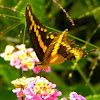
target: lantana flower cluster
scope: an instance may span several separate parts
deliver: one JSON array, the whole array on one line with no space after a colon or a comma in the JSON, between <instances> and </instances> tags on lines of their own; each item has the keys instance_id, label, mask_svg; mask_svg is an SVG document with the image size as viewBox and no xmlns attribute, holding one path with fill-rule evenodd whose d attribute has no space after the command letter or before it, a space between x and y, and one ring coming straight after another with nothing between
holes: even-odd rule
<instances>
[{"instance_id":1,"label":"lantana flower cluster","mask_svg":"<svg viewBox=\"0 0 100 100\"><path fill-rule=\"evenodd\" d=\"M45 78L44 77L36 76L38 77L33 77L29 78L23 77L15 80L11 82L16 88L12 90L14 94L15 92L19 100L22 100L23 97L23 100L58 100L58 96L61 96L62 94L61 92L56 89L55 90L56 84L54 84L50 82ZM79 95L75 92L71 92L69 96L69 99L72 100L86 100L83 96ZM66 97L59 99L61 100L68 100L65 98Z\"/></svg>"},{"instance_id":2,"label":"lantana flower cluster","mask_svg":"<svg viewBox=\"0 0 100 100\"><path fill-rule=\"evenodd\" d=\"M61 96L62 93L56 89L55 90L56 85L50 82L46 79L43 77L38 76L36 77L27 78L23 77L16 80L12 81L12 84L17 88L12 91L18 95L16 96L20 99L18 100L22 100L21 99L23 96L24 100L57 100L57 96Z\"/></svg>"},{"instance_id":3,"label":"lantana flower cluster","mask_svg":"<svg viewBox=\"0 0 100 100\"><path fill-rule=\"evenodd\" d=\"M6 46L5 51L4 53L0 54L0 56L4 58L6 61L10 61L10 65L12 66L16 66L14 67L18 69L22 68L24 72L25 71L28 71L28 69L33 69L33 72L38 74L41 70L40 68L35 66L35 63L38 62L39 62L39 61L36 55L35 51L33 51L33 48L26 48L24 44L20 44L22 45L16 45L16 47L15 47L8 45ZM50 72L50 70L51 72L50 67L43 69L42 70L46 72Z\"/></svg>"},{"instance_id":4,"label":"lantana flower cluster","mask_svg":"<svg viewBox=\"0 0 100 100\"><path fill-rule=\"evenodd\" d=\"M69 95L69 99L72 100L86 100L86 98L81 95L79 95L75 92L71 92Z\"/></svg>"}]
</instances>

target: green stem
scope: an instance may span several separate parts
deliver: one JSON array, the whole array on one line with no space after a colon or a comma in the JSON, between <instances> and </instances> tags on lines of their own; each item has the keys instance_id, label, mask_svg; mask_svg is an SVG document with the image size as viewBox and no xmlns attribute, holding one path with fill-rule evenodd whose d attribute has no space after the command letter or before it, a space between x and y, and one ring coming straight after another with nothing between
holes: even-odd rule
<instances>
[{"instance_id":1,"label":"green stem","mask_svg":"<svg viewBox=\"0 0 100 100\"><path fill-rule=\"evenodd\" d=\"M25 41L25 37L26 27L26 22L25 25L23 38L23 45ZM23 70L22 67L20 73L21 77L23 77ZM22 99L23 100L24 100L23 96Z\"/></svg>"},{"instance_id":2,"label":"green stem","mask_svg":"<svg viewBox=\"0 0 100 100\"><path fill-rule=\"evenodd\" d=\"M25 41L25 37L26 27L26 22L25 25L24 31L23 40L23 45Z\"/></svg>"},{"instance_id":3,"label":"green stem","mask_svg":"<svg viewBox=\"0 0 100 100\"><path fill-rule=\"evenodd\" d=\"M20 77L23 77L23 70L24 69L20 68Z\"/></svg>"},{"instance_id":4,"label":"green stem","mask_svg":"<svg viewBox=\"0 0 100 100\"><path fill-rule=\"evenodd\" d=\"M13 18L20 20L23 20L23 19L18 17L5 14L0 13L0 15L8 17ZM24 20L24 21L25 21L26 20Z\"/></svg>"},{"instance_id":5,"label":"green stem","mask_svg":"<svg viewBox=\"0 0 100 100\"><path fill-rule=\"evenodd\" d=\"M96 92L92 86L83 72L79 66L76 67L77 70L80 74L89 87L93 93L94 94L96 94ZM76 61L76 63L77 63L77 62Z\"/></svg>"},{"instance_id":6,"label":"green stem","mask_svg":"<svg viewBox=\"0 0 100 100\"><path fill-rule=\"evenodd\" d=\"M1 37L13 29L18 26L22 24L22 22L18 24L17 24L13 27L12 27L8 30L5 32L4 33L4 34L0 36Z\"/></svg>"}]
</instances>

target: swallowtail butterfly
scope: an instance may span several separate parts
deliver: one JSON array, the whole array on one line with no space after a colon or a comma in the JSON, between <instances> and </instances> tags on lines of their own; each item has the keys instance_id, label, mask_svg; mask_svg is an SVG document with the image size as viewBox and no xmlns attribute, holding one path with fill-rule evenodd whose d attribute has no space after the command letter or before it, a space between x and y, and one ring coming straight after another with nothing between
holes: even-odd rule
<instances>
[{"instance_id":1,"label":"swallowtail butterfly","mask_svg":"<svg viewBox=\"0 0 100 100\"><path fill-rule=\"evenodd\" d=\"M28 4L27 3L26 10L26 18L27 26L29 33L33 46L34 49L38 58L40 61L40 62L36 64L41 68L45 68L49 66L50 65L59 64L65 61L66 60L71 60L83 58L86 54L87 55L86 51L84 51L81 49L77 47L75 47L69 39L68 36L68 30L64 30L62 33L48 32L48 31L40 22L32 12L32 9L30 5Z\"/></svg>"}]
</instances>

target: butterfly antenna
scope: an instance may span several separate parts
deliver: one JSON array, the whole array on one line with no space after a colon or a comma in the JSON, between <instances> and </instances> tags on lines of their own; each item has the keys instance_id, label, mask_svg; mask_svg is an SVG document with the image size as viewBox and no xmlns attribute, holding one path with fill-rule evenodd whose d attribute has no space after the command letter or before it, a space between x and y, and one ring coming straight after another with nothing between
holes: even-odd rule
<instances>
[{"instance_id":1,"label":"butterfly antenna","mask_svg":"<svg viewBox=\"0 0 100 100\"><path fill-rule=\"evenodd\" d=\"M72 16L69 16L68 12L55 0L51 0L58 5L61 10L62 8L62 11L66 14L66 18L67 16L72 24L73 27L75 24L71 17Z\"/></svg>"},{"instance_id":2,"label":"butterfly antenna","mask_svg":"<svg viewBox=\"0 0 100 100\"><path fill-rule=\"evenodd\" d=\"M94 50L90 50L88 53L99 51L100 51L100 49L92 49Z\"/></svg>"}]
</instances>

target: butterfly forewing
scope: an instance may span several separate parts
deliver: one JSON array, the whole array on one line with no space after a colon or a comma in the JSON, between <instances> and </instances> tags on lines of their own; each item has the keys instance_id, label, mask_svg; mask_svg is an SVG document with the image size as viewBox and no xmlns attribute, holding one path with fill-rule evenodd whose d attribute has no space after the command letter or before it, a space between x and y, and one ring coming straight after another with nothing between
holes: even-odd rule
<instances>
[{"instance_id":1,"label":"butterfly forewing","mask_svg":"<svg viewBox=\"0 0 100 100\"><path fill-rule=\"evenodd\" d=\"M46 50L47 48L46 41L47 29L43 26L32 12L31 6L28 4L26 7L26 20L28 29L30 36L33 46L34 49L40 61L42 61Z\"/></svg>"},{"instance_id":2,"label":"butterfly forewing","mask_svg":"<svg viewBox=\"0 0 100 100\"><path fill-rule=\"evenodd\" d=\"M52 39L53 41L55 37L58 36L59 33L53 32L49 32L46 36L46 45L49 46L52 41Z\"/></svg>"}]
</instances>

